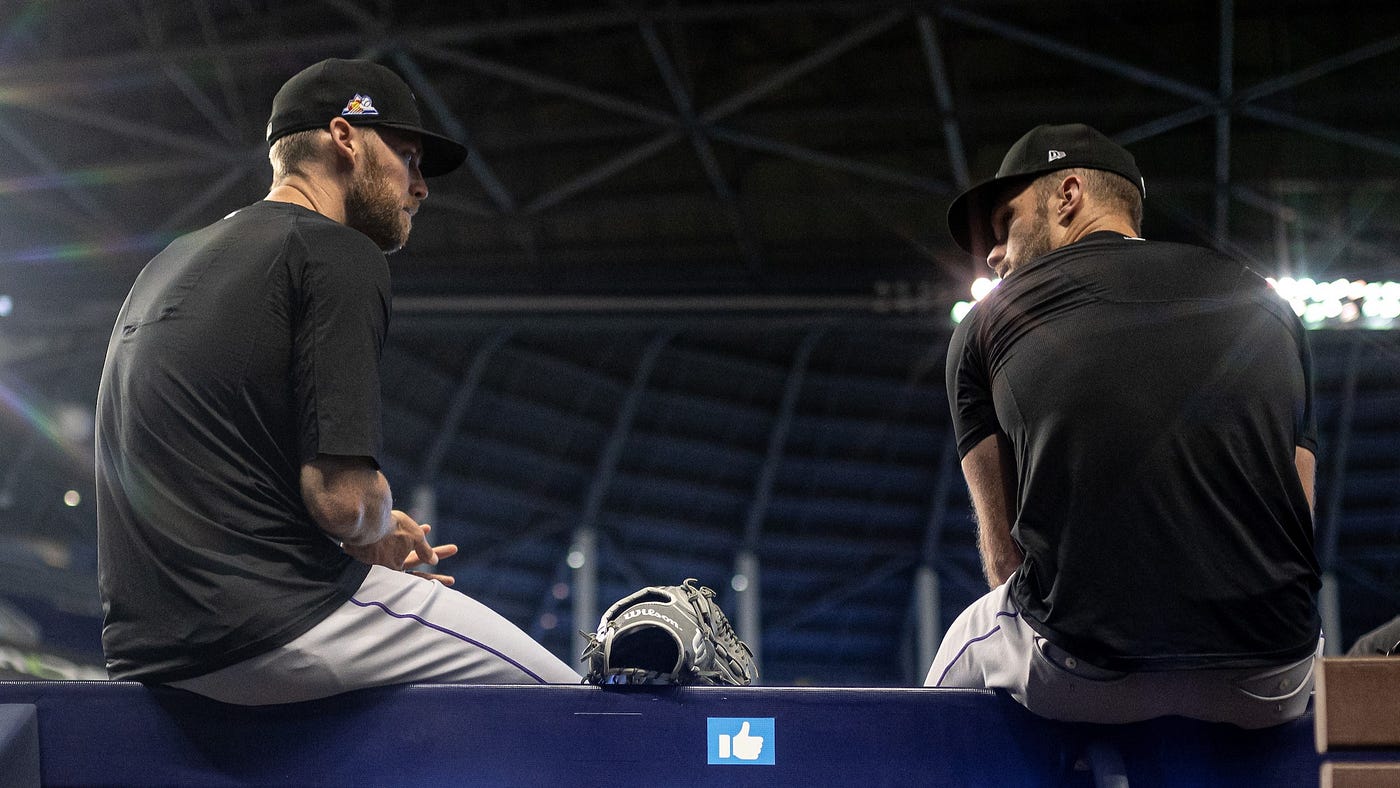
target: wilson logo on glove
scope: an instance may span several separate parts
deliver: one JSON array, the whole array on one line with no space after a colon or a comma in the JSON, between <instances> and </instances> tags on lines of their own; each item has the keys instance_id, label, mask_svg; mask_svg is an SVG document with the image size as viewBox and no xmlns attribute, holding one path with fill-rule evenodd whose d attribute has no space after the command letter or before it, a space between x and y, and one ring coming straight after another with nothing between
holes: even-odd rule
<instances>
[{"instance_id":1,"label":"wilson logo on glove","mask_svg":"<svg viewBox=\"0 0 1400 788\"><path fill-rule=\"evenodd\" d=\"M622 614L620 618L624 621L644 615L659 618L672 627L679 628L680 624L675 620L651 608L632 608Z\"/></svg>"},{"instance_id":2,"label":"wilson logo on glove","mask_svg":"<svg viewBox=\"0 0 1400 788\"><path fill-rule=\"evenodd\" d=\"M602 616L596 633L591 634L580 659L590 667L585 681L596 684L700 684L742 686L751 684L758 676L751 649L737 637L728 619L714 601L715 593L710 588L696 585L696 579L686 579L682 585L646 587L614 603Z\"/></svg>"}]
</instances>

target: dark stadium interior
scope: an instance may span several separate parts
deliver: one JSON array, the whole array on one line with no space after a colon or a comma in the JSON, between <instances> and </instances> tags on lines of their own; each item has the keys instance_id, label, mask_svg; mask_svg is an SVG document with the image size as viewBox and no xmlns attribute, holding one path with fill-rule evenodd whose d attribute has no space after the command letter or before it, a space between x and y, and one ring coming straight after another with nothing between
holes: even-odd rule
<instances>
[{"instance_id":1,"label":"dark stadium interior","mask_svg":"<svg viewBox=\"0 0 1400 788\"><path fill-rule=\"evenodd\" d=\"M936 577L943 624L984 590L965 487L951 442L942 368L953 306L987 270L949 240L943 212L958 190L991 174L1009 144L1036 123L1086 121L1130 148L1147 178L1145 236L1226 248L1267 276L1376 282L1400 280L1400 3L1249 0L1209 2L671 2L443 3L329 0L9 0L0 7L0 599L22 615L0 617L0 641L100 667L91 414L111 321L140 267L169 240L265 195L270 176L263 133L272 95L287 76L323 57L373 57L405 75L437 127L469 143L470 165L434 182L406 250L390 258L397 301L383 366L385 470L403 506L431 501L436 538L463 546L444 567L468 591L566 658L577 656L575 602L573 555L581 532L596 534L597 606L644 586L699 577L734 617L736 563L756 594L764 683L894 686L920 683L918 578ZM1333 319L1312 330L1320 437L1317 533L1339 645L1400 613L1400 329Z\"/></svg>"}]
</instances>

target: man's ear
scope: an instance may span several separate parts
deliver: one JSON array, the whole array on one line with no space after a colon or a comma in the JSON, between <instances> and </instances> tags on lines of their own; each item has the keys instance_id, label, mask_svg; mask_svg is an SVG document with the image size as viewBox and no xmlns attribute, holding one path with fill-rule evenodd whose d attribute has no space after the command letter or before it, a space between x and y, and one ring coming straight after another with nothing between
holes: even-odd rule
<instances>
[{"instance_id":1,"label":"man's ear","mask_svg":"<svg viewBox=\"0 0 1400 788\"><path fill-rule=\"evenodd\" d=\"M1085 198L1082 179L1074 174L1068 174L1063 177L1054 194L1053 213L1057 222L1063 226L1067 226L1082 209Z\"/></svg>"},{"instance_id":2,"label":"man's ear","mask_svg":"<svg viewBox=\"0 0 1400 788\"><path fill-rule=\"evenodd\" d=\"M361 135L357 133L356 129L343 118L338 117L331 120L328 129L331 135L333 149L337 163L348 165L352 164L358 148L362 143Z\"/></svg>"}]
</instances>

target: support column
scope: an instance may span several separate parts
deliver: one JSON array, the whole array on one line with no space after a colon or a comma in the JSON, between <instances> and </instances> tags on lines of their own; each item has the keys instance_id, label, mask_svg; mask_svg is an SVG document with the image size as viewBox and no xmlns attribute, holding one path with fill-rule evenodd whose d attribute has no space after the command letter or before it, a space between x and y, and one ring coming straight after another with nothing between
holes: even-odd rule
<instances>
[{"instance_id":1,"label":"support column","mask_svg":"<svg viewBox=\"0 0 1400 788\"><path fill-rule=\"evenodd\" d=\"M436 489L431 483L420 483L413 488L411 498L409 513L414 520L421 524L429 524L434 526L434 531L430 535L430 542L437 544L441 535L437 530Z\"/></svg>"},{"instance_id":2,"label":"support column","mask_svg":"<svg viewBox=\"0 0 1400 788\"><path fill-rule=\"evenodd\" d=\"M916 650L916 674L920 671L927 671L933 661L941 642L942 631L941 624L941 602L939 576L930 565L921 565L915 572L915 598Z\"/></svg>"},{"instance_id":3,"label":"support column","mask_svg":"<svg viewBox=\"0 0 1400 788\"><path fill-rule=\"evenodd\" d=\"M1318 601L1325 641L1324 652L1326 656L1338 656L1344 653L1344 637L1341 626L1340 603L1338 581L1335 571L1329 569L1323 572Z\"/></svg>"},{"instance_id":4,"label":"support column","mask_svg":"<svg viewBox=\"0 0 1400 788\"><path fill-rule=\"evenodd\" d=\"M1342 400L1337 419L1335 436L1329 449L1330 469L1325 486L1320 485L1316 494L1318 501L1317 509L1326 515L1315 519L1315 542L1323 573L1319 604L1325 639L1325 651L1327 655L1340 655L1344 650L1344 634L1341 626L1340 599L1336 574L1337 547L1343 512L1343 502L1347 464L1356 405L1356 393L1364 346L1361 342L1353 341L1343 379ZM1323 492L1326 496L1325 507L1321 505Z\"/></svg>"},{"instance_id":5,"label":"support column","mask_svg":"<svg viewBox=\"0 0 1400 788\"><path fill-rule=\"evenodd\" d=\"M577 530L567 556L567 562L572 572L572 617L575 631L573 654L581 653L585 643L584 636L577 634L577 630L588 631L596 628L599 619L598 592L598 541L596 529L590 525Z\"/></svg>"},{"instance_id":6,"label":"support column","mask_svg":"<svg viewBox=\"0 0 1400 788\"><path fill-rule=\"evenodd\" d=\"M941 536L948 509L947 501L954 479L960 477L956 442L951 432L945 436L931 499L920 563L915 572L912 594L912 610L914 653L917 663L914 679L920 682L935 657L942 639L941 580L935 568L941 553ZM909 640L910 634L906 632L905 641Z\"/></svg>"},{"instance_id":7,"label":"support column","mask_svg":"<svg viewBox=\"0 0 1400 788\"><path fill-rule=\"evenodd\" d=\"M817 327L806 335L797 350L788 374L778 415L770 434L763 467L755 483L753 498L747 514L741 546L735 558L736 569L733 586L740 594L740 612L736 626L737 634L750 646L761 675L762 663L760 658L762 631L760 597L759 564L756 552L760 540L778 469L780 465L811 355L825 330Z\"/></svg>"},{"instance_id":8,"label":"support column","mask_svg":"<svg viewBox=\"0 0 1400 788\"><path fill-rule=\"evenodd\" d=\"M736 619L734 623L739 636L750 648L754 657L755 664L760 666L760 680L761 676L762 623L761 618L761 589L759 560L753 551L745 549L737 553L731 586L736 593ZM762 684L761 680L755 684Z\"/></svg>"}]
</instances>

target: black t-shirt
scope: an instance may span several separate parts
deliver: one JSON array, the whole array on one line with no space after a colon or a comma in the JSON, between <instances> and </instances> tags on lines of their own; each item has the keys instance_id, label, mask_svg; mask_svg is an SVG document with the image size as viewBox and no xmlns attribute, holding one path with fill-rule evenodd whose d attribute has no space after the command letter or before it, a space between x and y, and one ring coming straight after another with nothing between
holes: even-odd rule
<instances>
[{"instance_id":1,"label":"black t-shirt","mask_svg":"<svg viewBox=\"0 0 1400 788\"><path fill-rule=\"evenodd\" d=\"M1299 319L1262 278L1238 263L1206 249L1097 233L1035 260L1012 274L970 312L954 333L948 354L947 387L960 454L965 455L984 438L1003 432L1014 449L1017 482L1013 537L1026 555L1010 594L1031 627L1055 644L1095 664L1116 669L1166 669L1211 664L1262 664L1304 657L1315 650L1320 624L1314 598L1319 582L1309 507L1294 465L1295 447L1316 451L1309 350Z\"/></svg>"},{"instance_id":2,"label":"black t-shirt","mask_svg":"<svg viewBox=\"0 0 1400 788\"><path fill-rule=\"evenodd\" d=\"M97 406L98 581L106 610L102 642L112 678L166 683L203 674L284 645L325 618L357 589L369 567L350 558L311 519L300 495L299 468L318 454L376 457L381 447L378 367L389 316L389 274L385 257L365 235L316 213L288 203L262 201L172 243L143 269L123 306L109 343Z\"/></svg>"}]
</instances>

